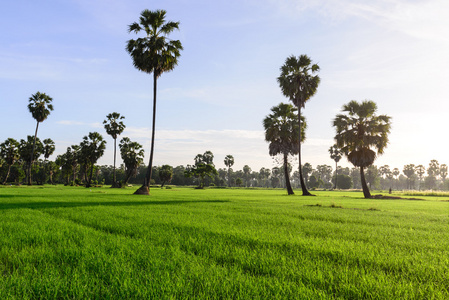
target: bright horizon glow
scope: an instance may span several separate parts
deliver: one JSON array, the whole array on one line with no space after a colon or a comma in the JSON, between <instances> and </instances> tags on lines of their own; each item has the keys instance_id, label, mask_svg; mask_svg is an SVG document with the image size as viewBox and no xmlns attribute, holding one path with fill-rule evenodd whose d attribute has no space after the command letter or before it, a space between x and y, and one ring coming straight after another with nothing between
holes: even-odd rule
<instances>
[{"instance_id":1,"label":"bright horizon glow","mask_svg":"<svg viewBox=\"0 0 449 300\"><path fill-rule=\"evenodd\" d=\"M128 25L138 20L141 10L163 9L167 11L167 20L180 22L180 31L172 33L171 38L180 39L184 47L177 67L171 72L162 74L158 82L158 98L154 165L191 165L195 156L208 150L213 152L215 166L224 168L224 157L230 153L235 159L234 171L248 165L254 170L274 167L273 159L268 155L268 143L264 142L263 118L270 113L270 108L288 100L282 95L276 80L280 73L279 69L289 55L307 54L320 68L321 83L315 96L308 101L303 111L308 123L301 161L311 163L313 167L324 164L336 167L328 152L336 132L330 124L343 105L352 100L374 100L378 106L378 113L392 116L390 142L383 155L377 158L374 164L378 166L387 165L402 171L404 165L411 163L427 167L432 158L449 165L447 150L449 145L446 132L449 107L447 81L449 77L449 2L442 0L393 1L319 0L280 0L210 2L198 1L164 1L163 6L155 6L141 0L88 1L84 0L42 2L27 0L5 2L0 5L3 42L0 46L0 101L2 113L0 143L10 137L20 140L34 134L35 122L27 110L28 98L37 91L44 92L53 98L54 111L39 127L38 138L53 138L57 148L51 159L64 152L68 146L80 143L89 132L98 131L107 141L106 153L97 163L111 165L113 161L113 139L105 133L102 123L107 114L115 111L125 116L124 122L127 127L119 139L126 136L142 144L148 156L151 131L152 76L141 72L133 67L131 58L125 50L126 41L137 36L127 32ZM343 157L339 165L353 167ZM117 164L122 163L118 151Z\"/></svg>"}]
</instances>

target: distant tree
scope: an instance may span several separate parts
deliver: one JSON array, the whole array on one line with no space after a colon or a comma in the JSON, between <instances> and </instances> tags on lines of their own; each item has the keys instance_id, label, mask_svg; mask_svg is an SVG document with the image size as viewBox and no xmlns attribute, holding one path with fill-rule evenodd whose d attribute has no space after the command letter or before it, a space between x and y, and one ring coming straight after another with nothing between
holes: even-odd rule
<instances>
[{"instance_id":1,"label":"distant tree","mask_svg":"<svg viewBox=\"0 0 449 300\"><path fill-rule=\"evenodd\" d=\"M122 121L125 117L116 112L112 112L105 117L108 119L103 121L104 127L108 135L110 135L114 140L114 153L113 176L113 182L111 186L113 188L117 188L121 187L116 178L116 141L118 136L124 131L125 127L126 127Z\"/></svg>"},{"instance_id":2,"label":"distant tree","mask_svg":"<svg viewBox=\"0 0 449 300\"><path fill-rule=\"evenodd\" d=\"M21 139L19 146L19 153L21 158L26 164L26 180L27 184L30 184L31 172L31 167L32 163L38 159L42 155L43 151L43 145L39 138L28 135L26 140Z\"/></svg>"},{"instance_id":3,"label":"distant tree","mask_svg":"<svg viewBox=\"0 0 449 300\"><path fill-rule=\"evenodd\" d=\"M143 147L139 143L131 141L127 136L121 139L119 146L121 157L125 165L125 171L126 177L125 175L124 185L127 185L130 178L136 175L138 167L143 163L144 153Z\"/></svg>"},{"instance_id":4,"label":"distant tree","mask_svg":"<svg viewBox=\"0 0 449 300\"><path fill-rule=\"evenodd\" d=\"M309 177L313 170L313 168L311 164L309 163L305 163L302 168L303 173L304 175L304 179L305 183L303 184L307 184L309 180Z\"/></svg>"},{"instance_id":5,"label":"distant tree","mask_svg":"<svg viewBox=\"0 0 449 300\"><path fill-rule=\"evenodd\" d=\"M407 178L407 189L412 189L412 181L415 175L415 165L413 164L409 164L404 166L403 171L404 174Z\"/></svg>"},{"instance_id":6,"label":"distant tree","mask_svg":"<svg viewBox=\"0 0 449 300\"><path fill-rule=\"evenodd\" d=\"M441 164L440 167L440 171L439 171L441 178L443 181L443 182L445 181L448 174L448 166L445 164Z\"/></svg>"},{"instance_id":7,"label":"distant tree","mask_svg":"<svg viewBox=\"0 0 449 300\"><path fill-rule=\"evenodd\" d=\"M423 176L425 173L425 167L423 165L419 165L417 166L416 166L415 170L419 178L419 189L421 188L421 184Z\"/></svg>"},{"instance_id":8,"label":"distant tree","mask_svg":"<svg viewBox=\"0 0 449 300\"><path fill-rule=\"evenodd\" d=\"M161 188L166 184L164 183L168 183L172 180L173 176L173 167L169 165L164 165L159 168L159 177L162 182L161 187Z\"/></svg>"},{"instance_id":9,"label":"distant tree","mask_svg":"<svg viewBox=\"0 0 449 300\"><path fill-rule=\"evenodd\" d=\"M5 162L8 167L7 172L4 179L3 180L3 185L5 185L8 179L11 169L12 165L17 161L18 161L20 157L19 150L19 142L12 138L8 138L1 144L0 145L0 155L1 159Z\"/></svg>"},{"instance_id":10,"label":"distant tree","mask_svg":"<svg viewBox=\"0 0 449 300\"><path fill-rule=\"evenodd\" d=\"M335 143L334 145L329 148L330 158L335 161L335 167L336 165L335 173L336 177L335 175L334 189L338 188L337 187L338 177L338 163L341 159L343 154L337 146Z\"/></svg>"},{"instance_id":11,"label":"distant tree","mask_svg":"<svg viewBox=\"0 0 449 300\"><path fill-rule=\"evenodd\" d=\"M218 174L213 163L213 155L211 151L207 151L203 154L199 154L194 158L195 164L192 166L188 165L185 172L186 177L192 177L198 178L198 188L204 188L204 181L206 176L211 177Z\"/></svg>"},{"instance_id":12,"label":"distant tree","mask_svg":"<svg viewBox=\"0 0 449 300\"><path fill-rule=\"evenodd\" d=\"M236 184L239 188L241 186L243 182L241 178L237 178L236 180Z\"/></svg>"},{"instance_id":13,"label":"distant tree","mask_svg":"<svg viewBox=\"0 0 449 300\"><path fill-rule=\"evenodd\" d=\"M436 178L436 177L440 175L440 169L439 162L436 160L431 160L430 164L429 162L429 167L427 168L427 172L428 176Z\"/></svg>"},{"instance_id":14,"label":"distant tree","mask_svg":"<svg viewBox=\"0 0 449 300\"><path fill-rule=\"evenodd\" d=\"M259 178L262 186L265 187L269 187L269 185L268 180L271 173L270 169L269 169L262 167L259 171Z\"/></svg>"},{"instance_id":15,"label":"distant tree","mask_svg":"<svg viewBox=\"0 0 449 300\"><path fill-rule=\"evenodd\" d=\"M336 179L334 176L334 182L338 182L338 183L337 187L340 189L348 189L352 188L353 184L351 176L343 174L339 174Z\"/></svg>"},{"instance_id":16,"label":"distant tree","mask_svg":"<svg viewBox=\"0 0 449 300\"><path fill-rule=\"evenodd\" d=\"M372 101L367 100L360 103L356 101L352 101L343 106L342 113L337 115L332 124L336 129L336 134L335 139L337 145L347 157L350 162L355 166L359 167L360 171L362 187L365 198L372 198L365 178L364 169L372 165L377 155L382 154L388 143L388 136L391 126L391 117L384 115L376 115L377 107L376 103Z\"/></svg>"},{"instance_id":17,"label":"distant tree","mask_svg":"<svg viewBox=\"0 0 449 300\"><path fill-rule=\"evenodd\" d=\"M50 156L54 153L55 149L55 144L53 140L49 138L43 140L43 149L44 161L47 161Z\"/></svg>"},{"instance_id":18,"label":"distant tree","mask_svg":"<svg viewBox=\"0 0 449 300\"><path fill-rule=\"evenodd\" d=\"M325 185L331 181L332 167L327 165L318 165L317 168L317 172L319 173L319 177L322 181L324 185ZM325 186L325 188L329 188L327 187ZM329 187L330 189L330 186Z\"/></svg>"},{"instance_id":19,"label":"distant tree","mask_svg":"<svg viewBox=\"0 0 449 300\"><path fill-rule=\"evenodd\" d=\"M231 168L234 164L234 157L231 155L227 155L224 160L224 163L225 165L228 169L227 180L228 178L228 186L231 186L230 177L230 170Z\"/></svg>"},{"instance_id":20,"label":"distant tree","mask_svg":"<svg viewBox=\"0 0 449 300\"><path fill-rule=\"evenodd\" d=\"M313 64L310 58L306 55L300 55L298 58L292 55L286 59L285 63L281 68L281 74L277 79L284 96L288 97L298 109L298 120L299 128L301 128L301 109L305 107L305 103L315 94L320 81L319 75L315 75L320 69L317 64ZM303 195L311 195L304 182L301 165L301 141L303 140L301 136L303 130L298 130L298 147L299 169L301 186Z\"/></svg>"},{"instance_id":21,"label":"distant tree","mask_svg":"<svg viewBox=\"0 0 449 300\"><path fill-rule=\"evenodd\" d=\"M245 181L245 186L248 187L249 185L250 178L251 172L252 171L250 167L248 165L244 165L243 170L244 177Z\"/></svg>"},{"instance_id":22,"label":"distant tree","mask_svg":"<svg viewBox=\"0 0 449 300\"><path fill-rule=\"evenodd\" d=\"M33 156L34 158L34 153L38 128L40 123L47 119L50 113L53 109L53 105L51 103L53 99L49 96L44 93L37 92L30 97L29 100L28 108L33 117L37 122L32 149L30 155L30 163L28 167L28 175L27 180L28 180L27 184L32 186L31 166L34 161Z\"/></svg>"},{"instance_id":23,"label":"distant tree","mask_svg":"<svg viewBox=\"0 0 449 300\"><path fill-rule=\"evenodd\" d=\"M146 73L153 74L153 109L152 134L150 155L150 159L144 183L135 193L149 195L149 187L151 176L153 160L155 131L157 79L165 72L173 70L178 63L178 59L180 56L180 52L183 48L180 41L169 39L167 36L176 29L179 29L179 22L165 21L166 10L155 10L157 11L143 10L139 19L139 23L135 22L128 27L129 33L133 32L138 33L144 30L145 37L136 39L132 39L127 42L127 50L133 60L133 65L139 70Z\"/></svg>"},{"instance_id":24,"label":"distant tree","mask_svg":"<svg viewBox=\"0 0 449 300\"><path fill-rule=\"evenodd\" d=\"M298 138L301 137L303 143L305 139L305 133L306 123L304 117L302 117L301 127L302 133L299 135L299 126L298 122L297 109L289 104L280 103L279 105L271 108L271 114L270 114L264 118L263 123L265 131L265 139L269 144L269 152L270 156L282 155L283 159L284 173L285 182L288 195L293 195L294 193L290 181L290 177L288 169L288 156L298 154L299 148L298 150L299 145Z\"/></svg>"},{"instance_id":25,"label":"distant tree","mask_svg":"<svg viewBox=\"0 0 449 300\"><path fill-rule=\"evenodd\" d=\"M104 154L106 143L101 135L97 132L90 132L88 135L83 137L83 140L80 145L81 156L84 163L85 169L86 183L86 187L91 187L93 172L95 164L98 160ZM87 166L91 167L90 168L90 173L87 177Z\"/></svg>"}]
</instances>

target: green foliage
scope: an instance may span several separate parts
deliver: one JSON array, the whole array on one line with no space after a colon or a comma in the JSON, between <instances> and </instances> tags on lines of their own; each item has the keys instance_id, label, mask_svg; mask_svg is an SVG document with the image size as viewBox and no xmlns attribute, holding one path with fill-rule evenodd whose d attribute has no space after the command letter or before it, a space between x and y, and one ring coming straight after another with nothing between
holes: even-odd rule
<instances>
[{"instance_id":1,"label":"green foliage","mask_svg":"<svg viewBox=\"0 0 449 300\"><path fill-rule=\"evenodd\" d=\"M162 165L159 169L159 177L162 182L161 187L162 188L165 184L170 182L173 176L173 167L169 165Z\"/></svg>"},{"instance_id":2,"label":"green foliage","mask_svg":"<svg viewBox=\"0 0 449 300\"><path fill-rule=\"evenodd\" d=\"M127 136L121 139L119 146L122 159L125 165L126 178L124 182L127 184L130 178L136 175L138 166L142 164L144 156L144 151L142 145L136 142L132 142Z\"/></svg>"}]
</instances>

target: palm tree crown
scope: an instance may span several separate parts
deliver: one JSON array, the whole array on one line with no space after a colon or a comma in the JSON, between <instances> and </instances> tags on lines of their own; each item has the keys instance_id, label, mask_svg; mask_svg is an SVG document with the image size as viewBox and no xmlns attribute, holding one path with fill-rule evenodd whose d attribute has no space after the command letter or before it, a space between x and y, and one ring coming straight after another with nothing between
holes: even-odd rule
<instances>
[{"instance_id":1,"label":"palm tree crown","mask_svg":"<svg viewBox=\"0 0 449 300\"><path fill-rule=\"evenodd\" d=\"M127 44L127 50L132 57L134 66L141 71L148 73L154 73L156 79L164 72L173 70L177 63L180 56L180 52L183 48L179 40L168 40L167 35L179 28L179 22L165 21L166 10L155 10L157 11L143 10L139 19L139 23L135 22L129 26L128 31L137 33L144 31L147 37L129 40Z\"/></svg>"},{"instance_id":2,"label":"palm tree crown","mask_svg":"<svg viewBox=\"0 0 449 300\"><path fill-rule=\"evenodd\" d=\"M49 96L44 93L37 92L37 93L32 95L29 99L29 101L28 108L34 119L38 122L42 122L47 118L50 113L50 111L53 111L53 106L51 103L53 99Z\"/></svg>"},{"instance_id":3,"label":"palm tree crown","mask_svg":"<svg viewBox=\"0 0 449 300\"><path fill-rule=\"evenodd\" d=\"M333 125L336 129L337 134L335 138L337 145L347 156L350 162L359 167L369 167L374 161L377 154L382 154L388 143L388 135L390 132L391 125L390 123L391 117L384 115L376 115L377 107L375 102L367 100L360 103L354 100L343 106L342 112L346 114L338 114L334 120Z\"/></svg>"},{"instance_id":4,"label":"palm tree crown","mask_svg":"<svg viewBox=\"0 0 449 300\"><path fill-rule=\"evenodd\" d=\"M279 105L271 108L272 113L263 120L263 124L265 129L265 140L270 143L269 146L269 153L272 157L278 154L297 154L299 145L298 141L299 135L299 125L297 121L297 109L289 104L280 103ZM301 132L302 130L301 138L301 142L304 142L305 138L305 130L307 126L305 122L305 118L302 116Z\"/></svg>"},{"instance_id":5,"label":"palm tree crown","mask_svg":"<svg viewBox=\"0 0 449 300\"><path fill-rule=\"evenodd\" d=\"M125 118L125 117L116 112L114 112L107 115L107 120L103 120L104 127L108 135L110 135L114 140L118 138L116 137L121 134L124 130L126 126L124 124L121 120Z\"/></svg>"},{"instance_id":6,"label":"palm tree crown","mask_svg":"<svg viewBox=\"0 0 449 300\"><path fill-rule=\"evenodd\" d=\"M301 55L297 58L292 55L286 59L285 63L281 68L281 74L277 79L283 94L291 100L295 105L295 106L304 108L306 101L315 94L320 81L319 75L313 75L320 70L319 66L316 64L312 64L311 59L306 55Z\"/></svg>"}]
</instances>

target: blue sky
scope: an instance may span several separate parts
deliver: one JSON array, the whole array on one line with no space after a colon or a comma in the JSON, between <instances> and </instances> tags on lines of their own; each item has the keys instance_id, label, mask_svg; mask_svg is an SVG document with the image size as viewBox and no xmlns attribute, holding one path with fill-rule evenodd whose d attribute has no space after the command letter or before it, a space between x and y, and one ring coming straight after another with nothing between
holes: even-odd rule
<instances>
[{"instance_id":1,"label":"blue sky","mask_svg":"<svg viewBox=\"0 0 449 300\"><path fill-rule=\"evenodd\" d=\"M235 157L235 170L247 164L254 170L275 165L268 154L268 144L264 141L262 121L272 106L288 101L281 93L276 80L281 66L289 55L308 54L321 68L321 83L316 94L306 105L304 112L308 122L307 140L303 147L303 162L334 165L327 152L336 133L330 124L343 105L351 100L369 99L378 103L379 113L390 115L394 120L388 148L375 164L401 168L408 163L427 165L432 158L448 165L447 121L449 116L447 80L449 76L449 4L446 0L384 1L319 0L171 1L82 0L62 1L42 1L18 0L1 2L0 87L1 121L0 142L9 137L19 140L34 133L35 123L27 109L28 98L37 91L44 92L53 97L54 110L46 121L39 126L38 136L42 139L50 137L56 142L56 155L63 153L68 146L80 143L83 136L92 131L99 131L108 141L107 150L99 164L112 164L113 140L105 132L101 123L107 114L115 111L124 115L127 128L123 134L143 144L149 153L151 121L152 77L135 69L125 47L126 41L137 36L127 32L128 25L136 21L143 9L166 9L167 20L180 21L180 31L172 34L172 38L180 39L185 49L175 70L162 75L158 82L158 96L155 164L191 165L196 154L211 150L214 154L217 167L224 167L223 160L228 153ZM343 165L350 166L344 158Z\"/></svg>"}]
</instances>

